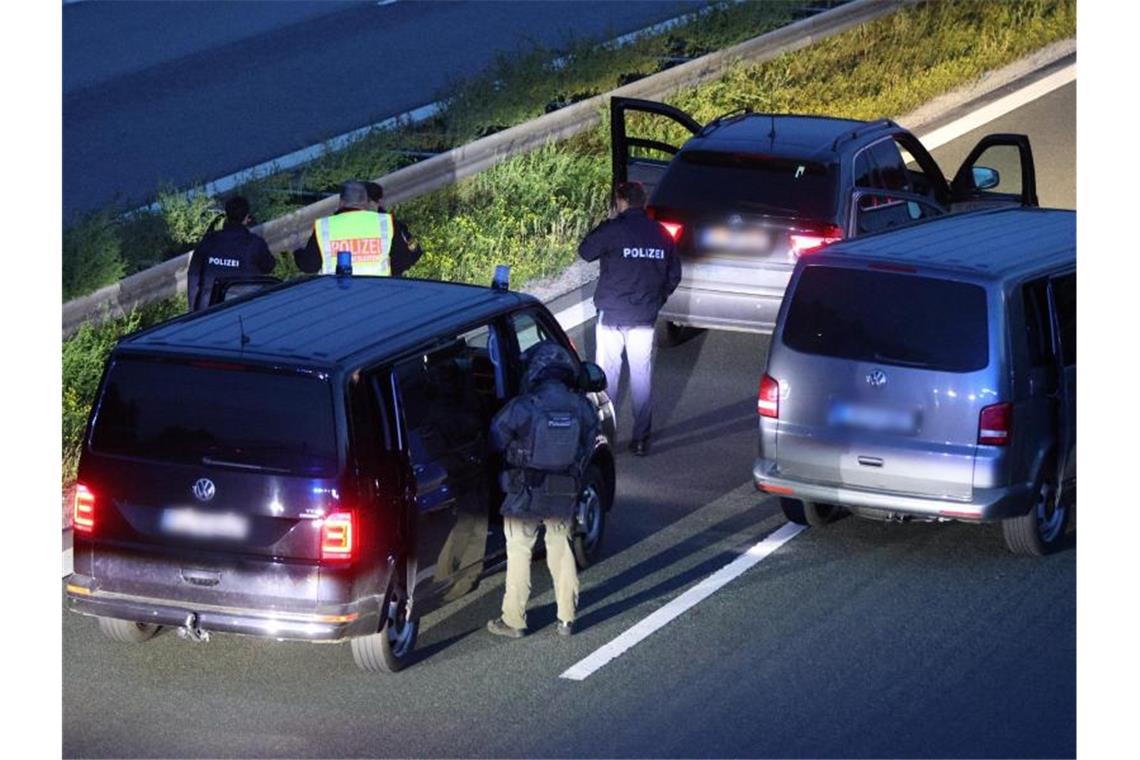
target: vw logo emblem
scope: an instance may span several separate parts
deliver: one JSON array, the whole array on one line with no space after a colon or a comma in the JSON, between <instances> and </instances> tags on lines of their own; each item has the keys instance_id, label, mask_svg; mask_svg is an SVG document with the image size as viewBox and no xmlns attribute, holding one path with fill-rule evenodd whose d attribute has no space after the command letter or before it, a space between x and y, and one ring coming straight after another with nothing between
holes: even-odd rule
<instances>
[{"instance_id":1,"label":"vw logo emblem","mask_svg":"<svg viewBox=\"0 0 1140 760\"><path fill-rule=\"evenodd\" d=\"M882 387L887 381L887 377L883 371L876 369L866 376L867 383L872 387Z\"/></svg>"},{"instance_id":2,"label":"vw logo emblem","mask_svg":"<svg viewBox=\"0 0 1140 760\"><path fill-rule=\"evenodd\" d=\"M195 497L200 501L207 502L213 499L216 492L215 485L209 478L200 478L193 485L192 490Z\"/></svg>"},{"instance_id":3,"label":"vw logo emblem","mask_svg":"<svg viewBox=\"0 0 1140 760\"><path fill-rule=\"evenodd\" d=\"M733 227L738 227L743 225L743 219L739 214L734 214L728 217L728 224Z\"/></svg>"}]
</instances>

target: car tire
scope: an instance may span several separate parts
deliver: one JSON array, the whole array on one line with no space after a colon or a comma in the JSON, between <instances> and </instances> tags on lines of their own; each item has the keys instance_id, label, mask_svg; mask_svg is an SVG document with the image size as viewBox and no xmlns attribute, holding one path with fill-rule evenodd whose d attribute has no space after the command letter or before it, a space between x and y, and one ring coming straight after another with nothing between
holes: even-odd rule
<instances>
[{"instance_id":1,"label":"car tire","mask_svg":"<svg viewBox=\"0 0 1140 760\"><path fill-rule=\"evenodd\" d=\"M803 501L803 512L806 523L812 527L823 527L832 522L838 517L839 507L832 504L808 501Z\"/></svg>"},{"instance_id":2,"label":"car tire","mask_svg":"<svg viewBox=\"0 0 1140 760\"><path fill-rule=\"evenodd\" d=\"M406 667L412 660L419 623L419 619L408 619L406 615L408 598L405 588L406 578L402 570L398 570L392 581L381 610L383 618L380 630L376 633L351 639L351 649L355 664L363 671L373 673L395 673Z\"/></svg>"},{"instance_id":3,"label":"car tire","mask_svg":"<svg viewBox=\"0 0 1140 760\"><path fill-rule=\"evenodd\" d=\"M1045 475L1037 488L1033 506L1026 514L1003 520L1001 524L1003 536L1007 547L1013 554L1040 557L1056 551L1064 540L1070 517L1070 508L1057 502L1057 485L1053 477ZM1055 469L1054 465L1047 463L1042 473L1052 473Z\"/></svg>"},{"instance_id":4,"label":"car tire","mask_svg":"<svg viewBox=\"0 0 1140 760\"><path fill-rule=\"evenodd\" d=\"M110 618L99 617L98 621L100 630L103 635L111 640L123 643L141 643L149 640L158 634L161 629L160 625Z\"/></svg>"},{"instance_id":5,"label":"car tire","mask_svg":"<svg viewBox=\"0 0 1140 760\"><path fill-rule=\"evenodd\" d=\"M702 330L682 325L668 320L660 319L655 323L654 334L654 341L656 346L666 348L676 346L696 336Z\"/></svg>"},{"instance_id":6,"label":"car tire","mask_svg":"<svg viewBox=\"0 0 1140 760\"><path fill-rule=\"evenodd\" d=\"M575 559L579 570L584 570L597 561L600 555L607 513L612 503L612 496L598 465L592 464L587 468L583 481L583 486L574 518L573 535L571 543Z\"/></svg>"},{"instance_id":7,"label":"car tire","mask_svg":"<svg viewBox=\"0 0 1140 760\"><path fill-rule=\"evenodd\" d=\"M800 525L808 525L803 502L799 500L785 497L780 497L780 507L788 521Z\"/></svg>"}]
</instances>

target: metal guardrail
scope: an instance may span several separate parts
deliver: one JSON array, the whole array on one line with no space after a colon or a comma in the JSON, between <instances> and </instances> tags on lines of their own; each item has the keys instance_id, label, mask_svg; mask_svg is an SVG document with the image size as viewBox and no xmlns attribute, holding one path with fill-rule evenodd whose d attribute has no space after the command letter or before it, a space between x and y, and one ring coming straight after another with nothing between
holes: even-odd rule
<instances>
[{"instance_id":1,"label":"metal guardrail","mask_svg":"<svg viewBox=\"0 0 1140 760\"><path fill-rule=\"evenodd\" d=\"M721 51L717 51L545 115L453 149L379 178L385 189L385 204L393 205L445 187L510 158L572 136L599 123L611 96L659 99L685 87L719 78L727 68L740 62L758 63L810 45L859 25L890 14L919 0L856 0L793 23ZM62 309L62 332L65 339L86 322L124 316L134 308L185 292L190 253L188 252L92 293L65 303ZM272 252L290 251L305 244L314 221L335 211L338 199L332 196L252 228L266 240Z\"/></svg>"}]
</instances>

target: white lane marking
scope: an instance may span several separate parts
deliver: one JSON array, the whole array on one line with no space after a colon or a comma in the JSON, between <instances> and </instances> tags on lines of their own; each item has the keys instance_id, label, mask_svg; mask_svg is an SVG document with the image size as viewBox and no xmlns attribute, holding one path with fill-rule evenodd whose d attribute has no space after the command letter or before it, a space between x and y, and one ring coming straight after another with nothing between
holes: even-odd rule
<instances>
[{"instance_id":1,"label":"white lane marking","mask_svg":"<svg viewBox=\"0 0 1140 760\"><path fill-rule=\"evenodd\" d=\"M770 555L781 546L804 530L805 526L786 523L735 560L633 626L562 673L561 678L580 681L586 678L721 588Z\"/></svg>"},{"instance_id":2,"label":"white lane marking","mask_svg":"<svg viewBox=\"0 0 1140 760\"><path fill-rule=\"evenodd\" d=\"M1076 80L1076 65L1072 64L1029 85L1023 87L921 137L921 141L928 150L933 150L961 136L1003 116L1047 94Z\"/></svg>"},{"instance_id":3,"label":"white lane marking","mask_svg":"<svg viewBox=\"0 0 1140 760\"><path fill-rule=\"evenodd\" d=\"M73 558L73 548L68 548L62 552L62 562L63 578L69 575L74 571Z\"/></svg>"},{"instance_id":4,"label":"white lane marking","mask_svg":"<svg viewBox=\"0 0 1140 760\"><path fill-rule=\"evenodd\" d=\"M596 309L591 297L586 299L558 312L555 317L564 330L571 330L588 321L596 316Z\"/></svg>"}]
</instances>

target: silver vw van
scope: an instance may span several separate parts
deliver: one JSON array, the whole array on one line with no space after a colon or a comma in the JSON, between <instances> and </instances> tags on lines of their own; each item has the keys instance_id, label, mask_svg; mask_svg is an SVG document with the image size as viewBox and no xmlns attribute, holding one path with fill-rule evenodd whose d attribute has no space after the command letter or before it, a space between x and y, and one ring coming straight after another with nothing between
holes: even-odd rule
<instances>
[{"instance_id":1,"label":"silver vw van","mask_svg":"<svg viewBox=\"0 0 1140 760\"><path fill-rule=\"evenodd\" d=\"M757 489L778 495L787 518L796 522L822 527L843 510L872 519L983 522L1001 521L1007 546L1015 553L1043 556L1061 544L1076 499L1076 300L1075 211L1011 208L951 216L834 245L798 261L780 310L758 396L759 456L752 471Z\"/></svg>"}]
</instances>

